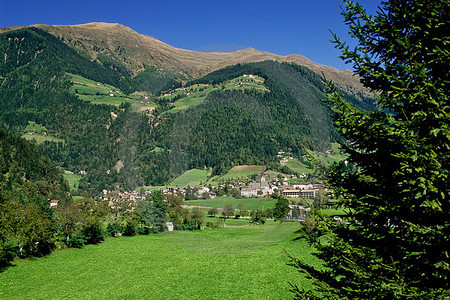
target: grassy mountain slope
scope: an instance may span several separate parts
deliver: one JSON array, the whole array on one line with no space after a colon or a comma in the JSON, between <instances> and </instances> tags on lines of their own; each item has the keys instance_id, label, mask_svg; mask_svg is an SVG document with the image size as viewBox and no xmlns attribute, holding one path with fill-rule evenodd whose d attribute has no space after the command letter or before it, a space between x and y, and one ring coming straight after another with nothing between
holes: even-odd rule
<instances>
[{"instance_id":1,"label":"grassy mountain slope","mask_svg":"<svg viewBox=\"0 0 450 300\"><path fill-rule=\"evenodd\" d=\"M295 63L306 67L320 75L324 73L328 79L332 80L343 89L350 93L367 93L360 83L358 78L349 70L341 70L315 63L300 55L279 56L271 53L259 51L251 48L230 53L205 53L175 48L152 37L140 34L125 26L119 24L101 23L89 23L74 26L64 25L32 25L45 30L59 38L82 54L91 59L103 62L110 68L118 70L128 70L135 75L147 69L169 70L175 77L184 81L188 79L198 78L216 70L239 63L246 63L270 60ZM0 28L0 32L18 28L16 27Z\"/></svg>"},{"instance_id":2,"label":"grassy mountain slope","mask_svg":"<svg viewBox=\"0 0 450 300\"><path fill-rule=\"evenodd\" d=\"M222 174L235 165L268 162L276 163L276 155L280 148L300 156L305 149L326 149L337 137L332 127L328 111L321 101L325 98L321 81L317 74L299 65L269 61L231 66L212 73L182 88L166 92L171 95L151 98L158 107L151 113L141 113L132 108L127 97L119 106L95 104L79 99L81 93L93 93L94 89L107 83L124 91L137 85L123 68L107 68L103 57L103 64L92 61L47 32L36 28L26 28L0 34L0 57L4 57L4 64L0 65L0 119L12 129L23 134L32 123L34 128L45 128L49 137L40 145L53 161L72 171L86 171L80 182L80 189L97 191L106 188L112 188L116 183L125 188L133 188L139 185L163 185L189 169L211 167L214 174ZM370 104L347 94L356 106L363 107ZM257 75L258 83L244 82L244 75ZM84 81L83 77L97 81ZM67 73L83 76L77 77Z\"/></svg>"},{"instance_id":3,"label":"grassy mountain slope","mask_svg":"<svg viewBox=\"0 0 450 300\"><path fill-rule=\"evenodd\" d=\"M335 141L338 137L333 127L328 109L323 102L325 98L324 87L317 75L306 68L290 64L268 61L255 63L231 66L212 73L191 83L192 85L205 84L203 93L209 91L202 103L173 115L162 115L161 125L156 128L155 140L169 149L186 154L185 163L191 168L213 167L213 174L221 174L235 165L260 163L264 161L274 161L279 150L291 151L297 156L303 155L305 149L325 150L331 147L329 143ZM224 83L245 74L254 74L264 79L265 93L255 89L245 90L226 90ZM356 106L362 108L371 108L371 101L362 101L349 95L345 96ZM222 89L213 88L222 85Z\"/></svg>"},{"instance_id":4,"label":"grassy mountain slope","mask_svg":"<svg viewBox=\"0 0 450 300\"><path fill-rule=\"evenodd\" d=\"M51 158L70 170L83 170L106 169L114 165L113 141L117 138L116 134L107 129L115 122L113 116L117 116L121 113L117 108L103 105L93 105L79 99L69 91L71 84L67 75L68 71L107 82L120 84L120 77L112 71L108 71L102 66L80 56L72 49L51 35L39 29L30 28L11 32L0 35L0 48L5 59L5 63L1 65L0 72L2 79L0 86L0 119L17 132L22 132L30 122L44 127L48 130L47 134L57 138L63 139L66 143L46 141L42 146Z\"/></svg>"}]
</instances>

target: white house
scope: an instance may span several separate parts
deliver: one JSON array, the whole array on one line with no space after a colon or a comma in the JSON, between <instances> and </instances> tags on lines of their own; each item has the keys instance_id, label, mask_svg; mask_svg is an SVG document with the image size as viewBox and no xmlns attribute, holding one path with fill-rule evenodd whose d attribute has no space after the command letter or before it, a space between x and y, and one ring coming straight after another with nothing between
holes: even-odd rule
<instances>
[{"instance_id":1,"label":"white house","mask_svg":"<svg viewBox=\"0 0 450 300\"><path fill-rule=\"evenodd\" d=\"M304 190L309 189L313 189L313 184L311 183L307 183L295 182L297 183L292 183L293 190L294 189Z\"/></svg>"}]
</instances>

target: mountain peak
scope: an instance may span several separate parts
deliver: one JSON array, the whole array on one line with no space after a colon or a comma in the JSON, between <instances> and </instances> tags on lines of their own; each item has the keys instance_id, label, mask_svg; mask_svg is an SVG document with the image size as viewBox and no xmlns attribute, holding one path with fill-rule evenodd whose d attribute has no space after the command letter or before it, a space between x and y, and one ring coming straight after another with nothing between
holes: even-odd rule
<instances>
[{"instance_id":1,"label":"mountain peak","mask_svg":"<svg viewBox=\"0 0 450 300\"><path fill-rule=\"evenodd\" d=\"M69 26L77 27L81 28L100 29L104 29L119 28L132 30L128 27L119 23L98 22L89 22L91 23L87 23L75 25L65 25L65 26ZM64 26L63 24L59 26Z\"/></svg>"},{"instance_id":2,"label":"mountain peak","mask_svg":"<svg viewBox=\"0 0 450 300\"><path fill-rule=\"evenodd\" d=\"M128 27L118 23L92 22L78 25L31 25L47 31L51 34L62 39L70 46L89 55L92 59L97 60L100 54L108 56L122 64L135 75L149 67L153 67L170 70L181 75L181 77L192 79L197 78L224 67L236 64L269 60L294 63L307 67L321 76L323 72L327 78L346 90L351 87L352 92L365 91L357 76L353 72L346 70L340 70L327 66L315 63L301 55L294 55L282 56L267 52L257 50L251 47L233 52L200 52L175 48L150 36L140 34ZM11 27L9 28L0 28L0 32L13 30L21 27Z\"/></svg>"}]
</instances>

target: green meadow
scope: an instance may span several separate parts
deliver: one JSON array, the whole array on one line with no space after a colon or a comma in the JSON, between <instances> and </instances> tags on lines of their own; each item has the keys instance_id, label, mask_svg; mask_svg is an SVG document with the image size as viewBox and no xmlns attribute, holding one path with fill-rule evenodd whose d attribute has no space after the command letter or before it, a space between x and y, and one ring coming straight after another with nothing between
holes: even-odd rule
<instances>
[{"instance_id":1,"label":"green meadow","mask_svg":"<svg viewBox=\"0 0 450 300\"><path fill-rule=\"evenodd\" d=\"M74 174L73 172L66 170L65 170L64 174L64 178L69 184L70 190L78 190L79 183L81 179L81 175Z\"/></svg>"},{"instance_id":2,"label":"green meadow","mask_svg":"<svg viewBox=\"0 0 450 300\"><path fill-rule=\"evenodd\" d=\"M207 179L208 174L208 170L192 169L188 171L187 171L178 177L169 184L169 186L174 187L187 187L188 185L191 187L201 187L200 183L205 183Z\"/></svg>"},{"instance_id":3,"label":"green meadow","mask_svg":"<svg viewBox=\"0 0 450 300\"><path fill-rule=\"evenodd\" d=\"M182 97L173 103L173 107L167 113L175 113L203 103L209 93L219 90L248 90L252 89L261 92L266 92L270 91L264 86L264 79L255 75L254 78L242 76L228 81L223 84L219 85L197 84L187 87L177 89L166 95L161 96L157 98L172 100L176 97Z\"/></svg>"},{"instance_id":4,"label":"green meadow","mask_svg":"<svg viewBox=\"0 0 450 300\"><path fill-rule=\"evenodd\" d=\"M288 168L296 172L301 174L305 173L306 174L313 173L313 170L309 168L309 167L298 160L296 159L290 159L292 160L288 160L285 164Z\"/></svg>"},{"instance_id":5,"label":"green meadow","mask_svg":"<svg viewBox=\"0 0 450 300\"><path fill-rule=\"evenodd\" d=\"M37 133L41 134L44 132L48 131L48 129L46 127L36 123L32 121L28 121L28 125L25 128L25 132L30 133Z\"/></svg>"},{"instance_id":6,"label":"green meadow","mask_svg":"<svg viewBox=\"0 0 450 300\"><path fill-rule=\"evenodd\" d=\"M314 265L320 265L318 259L311 255L311 249L305 241L295 240L298 223L271 224L267 225L194 231L183 231L167 232L157 235L111 238L98 245L90 245L80 249L67 249L55 252L48 256L31 260L16 261L15 265L0 273L0 297L7 299L284 299L291 298L289 281L309 288L311 284L292 267L286 265L289 260L285 251Z\"/></svg>"},{"instance_id":7,"label":"green meadow","mask_svg":"<svg viewBox=\"0 0 450 300\"><path fill-rule=\"evenodd\" d=\"M249 218L243 218L237 219L233 218L229 218L225 220L221 217L217 216L216 217L212 217L206 216L208 217L204 217L205 226L208 222L214 224L212 225L217 225L220 227L224 227L224 220L226 225L225 227L234 226L253 226ZM274 221L272 220L266 220L266 225L274 225Z\"/></svg>"},{"instance_id":8,"label":"green meadow","mask_svg":"<svg viewBox=\"0 0 450 300\"><path fill-rule=\"evenodd\" d=\"M46 127L36 123L32 121L28 121L28 125L25 128L25 133L21 136L25 139L31 141L35 141L38 145L47 141L52 142L59 142L64 143L65 141L64 140L51 135L48 133L48 129Z\"/></svg>"},{"instance_id":9,"label":"green meadow","mask_svg":"<svg viewBox=\"0 0 450 300\"><path fill-rule=\"evenodd\" d=\"M88 101L95 104L102 104L118 106L122 103L127 102L131 103L133 110L152 110L157 106L153 103L142 103L137 101L145 96L138 93L137 94L127 95L123 94L120 90L113 86L84 78L80 76L67 73L73 83L71 91L75 93L81 100Z\"/></svg>"},{"instance_id":10,"label":"green meadow","mask_svg":"<svg viewBox=\"0 0 450 300\"><path fill-rule=\"evenodd\" d=\"M250 175L257 174L261 174L262 170L262 166L256 165L243 165L239 166L236 166L229 170L226 174L221 177L221 179L231 179L246 178Z\"/></svg>"},{"instance_id":11,"label":"green meadow","mask_svg":"<svg viewBox=\"0 0 450 300\"><path fill-rule=\"evenodd\" d=\"M23 138L29 141L35 141L37 144L41 144L47 141L50 142L54 142L58 143L59 142L64 143L65 141L64 139L60 139L50 135L38 134L37 133L33 134L27 134L29 133L21 135Z\"/></svg>"},{"instance_id":12,"label":"green meadow","mask_svg":"<svg viewBox=\"0 0 450 300\"><path fill-rule=\"evenodd\" d=\"M223 208L225 205L230 204L236 209L239 204L242 203L244 207L244 209L249 210L265 209L270 208L274 208L277 200L272 198L236 198L229 196L221 196L223 197L218 197L214 199L200 200L191 200L185 201L186 206L187 205L210 207Z\"/></svg>"}]
</instances>

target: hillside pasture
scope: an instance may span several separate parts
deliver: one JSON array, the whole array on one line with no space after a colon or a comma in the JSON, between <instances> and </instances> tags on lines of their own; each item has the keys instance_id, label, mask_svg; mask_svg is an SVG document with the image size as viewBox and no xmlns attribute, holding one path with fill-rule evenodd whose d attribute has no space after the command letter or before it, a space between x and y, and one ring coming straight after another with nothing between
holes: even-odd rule
<instances>
[{"instance_id":1,"label":"hillside pasture","mask_svg":"<svg viewBox=\"0 0 450 300\"><path fill-rule=\"evenodd\" d=\"M227 173L220 177L220 179L225 179L223 180L232 179L247 178L248 176L256 174L261 174L262 172L262 166L256 165L242 165L240 166L236 166L229 170Z\"/></svg>"},{"instance_id":2,"label":"hillside pasture","mask_svg":"<svg viewBox=\"0 0 450 300\"><path fill-rule=\"evenodd\" d=\"M66 170L65 170L64 174L64 178L69 184L70 190L78 190L79 183L81 179L81 175L74 174L73 172Z\"/></svg>"},{"instance_id":3,"label":"hillside pasture","mask_svg":"<svg viewBox=\"0 0 450 300\"><path fill-rule=\"evenodd\" d=\"M27 133L22 135L23 138L29 141L34 141L38 144L41 144L47 141L49 142L53 142L57 143L62 142L60 143L65 143L65 140L49 135L34 133Z\"/></svg>"},{"instance_id":4,"label":"hillside pasture","mask_svg":"<svg viewBox=\"0 0 450 300\"><path fill-rule=\"evenodd\" d=\"M113 86L84 78L80 76L67 73L73 83L71 89L81 100L88 101L94 104L102 104L118 106L125 102L131 103L133 109L137 111L148 110L152 110L157 106L149 101L145 102L140 101L143 97L142 93L137 93L130 95L123 94L120 90Z\"/></svg>"},{"instance_id":5,"label":"hillside pasture","mask_svg":"<svg viewBox=\"0 0 450 300\"><path fill-rule=\"evenodd\" d=\"M252 89L261 92L267 92L269 91L264 84L264 79L260 77L256 76L252 78L245 76L241 76L228 81L221 85L195 84L188 87L179 88L158 98L172 101L177 97L181 98L173 102L173 108L167 111L170 113L175 113L198 105L204 102L209 93L221 90L248 90Z\"/></svg>"},{"instance_id":6,"label":"hillside pasture","mask_svg":"<svg viewBox=\"0 0 450 300\"><path fill-rule=\"evenodd\" d=\"M319 265L320 261L311 254L311 247L303 240L294 240L299 224L286 222L281 224L207 230L166 232L158 235L110 238L98 245L90 245L80 249L68 249L55 252L48 256L32 260L21 260L1 274L0 291L2 299L246 299L284 299L291 298L289 282L293 282L307 288L312 285L293 268L286 265L289 260L285 251L314 265Z\"/></svg>"},{"instance_id":7,"label":"hillside pasture","mask_svg":"<svg viewBox=\"0 0 450 300\"><path fill-rule=\"evenodd\" d=\"M65 143L65 140L54 136L48 133L48 129L46 127L36 123L32 121L28 121L28 125L25 128L25 133L21 136L25 139L29 141L34 141L38 144L40 144L46 142L46 141L59 143L57 142Z\"/></svg>"},{"instance_id":8,"label":"hillside pasture","mask_svg":"<svg viewBox=\"0 0 450 300\"><path fill-rule=\"evenodd\" d=\"M286 166L293 171L298 173L300 174L304 174L302 173L308 174L313 173L313 170L303 163L298 160L294 158L287 161L284 165Z\"/></svg>"},{"instance_id":9,"label":"hillside pasture","mask_svg":"<svg viewBox=\"0 0 450 300\"><path fill-rule=\"evenodd\" d=\"M339 148L339 144L337 143L333 143L332 146L332 153L326 154L325 158L324 158L327 163L329 164L338 163L342 161L347 159L347 155L343 153L343 151Z\"/></svg>"},{"instance_id":10,"label":"hillside pasture","mask_svg":"<svg viewBox=\"0 0 450 300\"><path fill-rule=\"evenodd\" d=\"M36 123L32 121L28 121L28 125L26 126L25 131L27 133L35 133L42 134L43 132L47 132L48 130L46 127Z\"/></svg>"},{"instance_id":11,"label":"hillside pasture","mask_svg":"<svg viewBox=\"0 0 450 300\"><path fill-rule=\"evenodd\" d=\"M184 110L188 109L188 108L196 106L202 103L203 103L206 98L206 96L202 94L198 95L195 95L180 99L174 103L174 107L167 112L171 113L175 113Z\"/></svg>"},{"instance_id":12,"label":"hillside pasture","mask_svg":"<svg viewBox=\"0 0 450 300\"><path fill-rule=\"evenodd\" d=\"M188 171L187 171L172 181L169 185L171 187L187 187L188 185L191 187L200 187L200 183L205 183L207 179L208 174L208 170L192 169Z\"/></svg>"}]
</instances>

